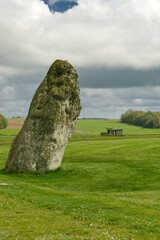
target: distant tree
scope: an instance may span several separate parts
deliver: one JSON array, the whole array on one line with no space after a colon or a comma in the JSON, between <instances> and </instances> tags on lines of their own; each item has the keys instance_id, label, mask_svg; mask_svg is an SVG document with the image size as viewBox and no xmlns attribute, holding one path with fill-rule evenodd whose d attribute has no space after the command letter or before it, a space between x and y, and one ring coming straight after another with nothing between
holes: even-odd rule
<instances>
[{"instance_id":1,"label":"distant tree","mask_svg":"<svg viewBox=\"0 0 160 240\"><path fill-rule=\"evenodd\" d=\"M1 113L0 115L0 129L3 129L7 127L7 120Z\"/></svg>"},{"instance_id":2,"label":"distant tree","mask_svg":"<svg viewBox=\"0 0 160 240\"><path fill-rule=\"evenodd\" d=\"M138 111L128 110L127 112L121 115L121 122L126 123L127 123L140 126L147 128L160 128L160 112L154 112L150 111L146 112L142 111Z\"/></svg>"}]
</instances>

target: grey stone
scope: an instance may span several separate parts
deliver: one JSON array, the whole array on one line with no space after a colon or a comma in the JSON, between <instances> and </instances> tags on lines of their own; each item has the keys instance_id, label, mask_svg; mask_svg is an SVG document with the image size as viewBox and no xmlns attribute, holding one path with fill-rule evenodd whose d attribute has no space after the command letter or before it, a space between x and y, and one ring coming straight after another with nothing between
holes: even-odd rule
<instances>
[{"instance_id":1,"label":"grey stone","mask_svg":"<svg viewBox=\"0 0 160 240\"><path fill-rule=\"evenodd\" d=\"M56 60L50 68L45 78L36 91L31 103L28 115L21 130L12 143L5 169L17 172L38 171L44 171L55 170L60 166L66 146L71 136L73 128L80 113L81 107L79 94L80 92L77 79L78 75L76 71L68 61Z\"/></svg>"}]
</instances>

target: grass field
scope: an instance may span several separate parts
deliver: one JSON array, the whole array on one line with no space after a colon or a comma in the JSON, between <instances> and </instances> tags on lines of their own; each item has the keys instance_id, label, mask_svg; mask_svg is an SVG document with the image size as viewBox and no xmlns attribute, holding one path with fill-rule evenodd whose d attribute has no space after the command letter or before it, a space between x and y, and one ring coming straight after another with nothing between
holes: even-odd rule
<instances>
[{"instance_id":1,"label":"grass field","mask_svg":"<svg viewBox=\"0 0 160 240\"><path fill-rule=\"evenodd\" d=\"M10 129L0 130L0 239L19 240L46 239L44 240L61 239L65 239L123 240L160 240L160 129L145 129L121 123L117 121L101 120L78 120L76 127L80 131L73 134L72 138L66 149L61 167L56 171L43 174L30 173L26 174L7 173L4 168L11 142L19 130L17 129ZM111 136L100 136L100 132L104 132L106 127L119 128L124 129L124 136L115 137Z\"/></svg>"}]
</instances>

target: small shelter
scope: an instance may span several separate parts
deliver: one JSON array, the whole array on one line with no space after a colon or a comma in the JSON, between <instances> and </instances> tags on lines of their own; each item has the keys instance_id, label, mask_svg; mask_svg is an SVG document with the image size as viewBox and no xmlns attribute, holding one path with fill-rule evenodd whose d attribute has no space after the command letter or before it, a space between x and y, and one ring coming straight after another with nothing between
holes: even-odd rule
<instances>
[{"instance_id":1,"label":"small shelter","mask_svg":"<svg viewBox=\"0 0 160 240\"><path fill-rule=\"evenodd\" d=\"M123 129L107 129L107 133L110 135L119 136L119 135L123 135Z\"/></svg>"},{"instance_id":2,"label":"small shelter","mask_svg":"<svg viewBox=\"0 0 160 240\"><path fill-rule=\"evenodd\" d=\"M123 135L123 129L115 129L107 128L107 132L101 132L101 136L107 135L111 135L116 136Z\"/></svg>"}]
</instances>

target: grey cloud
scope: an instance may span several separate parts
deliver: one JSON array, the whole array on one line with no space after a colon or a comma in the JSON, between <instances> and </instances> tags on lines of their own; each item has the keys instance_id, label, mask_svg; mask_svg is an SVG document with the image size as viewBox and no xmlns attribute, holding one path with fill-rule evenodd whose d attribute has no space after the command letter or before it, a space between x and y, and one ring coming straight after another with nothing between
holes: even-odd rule
<instances>
[{"instance_id":1,"label":"grey cloud","mask_svg":"<svg viewBox=\"0 0 160 240\"><path fill-rule=\"evenodd\" d=\"M7 117L19 116L26 117L29 107L30 103L30 101L22 100L16 99L18 100L10 101L12 100L5 101L4 100L0 106L0 113Z\"/></svg>"},{"instance_id":2,"label":"grey cloud","mask_svg":"<svg viewBox=\"0 0 160 240\"><path fill-rule=\"evenodd\" d=\"M19 84L29 84L27 85L34 84L39 84L44 78L48 70L49 66L48 67L39 69L35 70L37 69L31 71L29 70L24 69L24 70L20 72L22 73L16 74L13 76L8 78L10 83Z\"/></svg>"},{"instance_id":3,"label":"grey cloud","mask_svg":"<svg viewBox=\"0 0 160 240\"><path fill-rule=\"evenodd\" d=\"M79 78L79 83L81 87L86 88L84 87L91 88L124 88L133 87L152 86L160 86L160 69L142 70L136 70L125 68L113 69L97 68L78 68Z\"/></svg>"},{"instance_id":4,"label":"grey cloud","mask_svg":"<svg viewBox=\"0 0 160 240\"><path fill-rule=\"evenodd\" d=\"M54 4L56 2L62 1L62 0L48 0L49 4ZM78 0L64 0L63 1L67 1L67 2L71 1L78 2Z\"/></svg>"},{"instance_id":5,"label":"grey cloud","mask_svg":"<svg viewBox=\"0 0 160 240\"><path fill-rule=\"evenodd\" d=\"M104 89L82 88L81 91L82 104L83 108L81 113L81 117L97 117L112 118L116 118L118 119L122 113L123 113L129 109L136 110L148 111L149 110L156 111L160 111L160 87L136 87L132 88L122 88ZM148 100L147 96L149 92L149 98Z\"/></svg>"},{"instance_id":6,"label":"grey cloud","mask_svg":"<svg viewBox=\"0 0 160 240\"><path fill-rule=\"evenodd\" d=\"M136 71L129 69L82 69L78 69L79 77L79 81L81 88L81 96L83 109L82 110L81 117L96 117L119 118L121 114L129 109L142 110L149 110L160 111L159 107L160 105L160 91L159 76L160 70L140 71ZM0 80L0 112L1 113L9 117L16 115L26 116L28 111L29 106L35 91L46 75L48 67L35 70L36 71L25 69L19 74L8 75L6 81L5 76ZM154 79L155 81L149 79Z\"/></svg>"}]
</instances>

